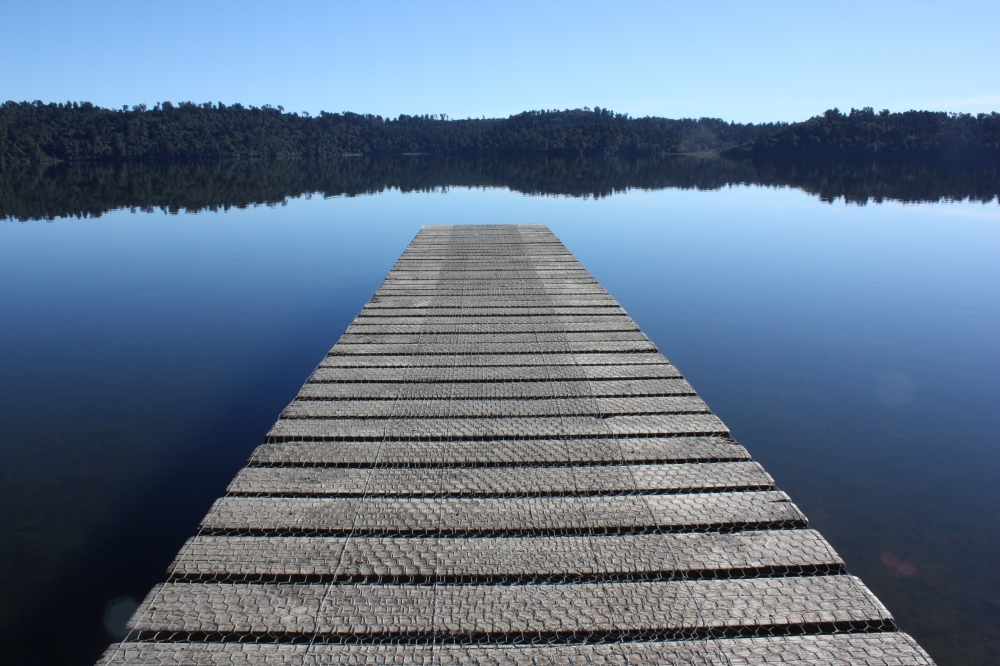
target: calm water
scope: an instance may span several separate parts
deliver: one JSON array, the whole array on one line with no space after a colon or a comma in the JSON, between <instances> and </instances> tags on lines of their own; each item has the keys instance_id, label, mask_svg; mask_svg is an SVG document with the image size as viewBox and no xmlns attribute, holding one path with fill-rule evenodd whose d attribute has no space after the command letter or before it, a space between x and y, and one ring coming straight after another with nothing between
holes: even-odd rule
<instances>
[{"instance_id":1,"label":"calm water","mask_svg":"<svg viewBox=\"0 0 1000 666\"><path fill-rule=\"evenodd\" d=\"M772 182L761 176L719 175L717 166L701 163L698 179L660 175L629 190L629 175L613 174L562 191L594 197L525 195L552 190L543 168L508 174L487 170L472 179L447 173L425 182L413 169L365 185L337 172L351 187L299 182L246 182L247 175L202 176L156 174L155 197L117 174L67 186L65 180L31 181L32 174L0 177L0 210L54 221L0 221L0 506L0 608L5 654L24 664L91 664L119 629L129 609L156 581L182 543L423 224L545 223L620 302L818 527L899 620L942 664L988 664L1000 662L1000 242L1000 205L992 203L873 203L882 195L913 201L945 196L990 198L978 180L921 196L906 196L906 173L893 183L852 180L866 206L823 203L842 187L806 174L784 180L803 189L743 184ZM222 207L280 200L310 191L375 195L291 198L283 205L175 214L108 210L117 206ZM80 212L104 215L81 219L57 215Z\"/></svg>"}]
</instances>

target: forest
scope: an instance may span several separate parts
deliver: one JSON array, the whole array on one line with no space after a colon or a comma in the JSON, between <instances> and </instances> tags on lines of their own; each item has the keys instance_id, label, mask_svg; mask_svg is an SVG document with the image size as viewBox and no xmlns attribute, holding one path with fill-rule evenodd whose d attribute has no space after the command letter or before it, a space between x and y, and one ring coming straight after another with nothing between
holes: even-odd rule
<instances>
[{"instance_id":1,"label":"forest","mask_svg":"<svg viewBox=\"0 0 1000 666\"><path fill-rule=\"evenodd\" d=\"M931 160L1000 163L1000 113L974 115L924 111L909 111L895 114L885 109L877 113L869 106L844 113L835 108L803 122L783 126L773 132L761 133L752 140L734 148L722 150L723 156L798 162L814 160Z\"/></svg>"},{"instance_id":2,"label":"forest","mask_svg":"<svg viewBox=\"0 0 1000 666\"><path fill-rule=\"evenodd\" d=\"M114 110L83 103L7 102L0 106L0 162L8 164L65 161L156 161L263 157L319 158L354 154L393 155L417 153L475 156L531 155L596 156L658 156L674 153L714 153L743 144L781 127L775 124L737 124L714 119L633 118L601 108L557 111L529 111L506 118L452 120L443 114L391 118L347 112L310 115L285 112L282 107L162 102L150 109L142 105Z\"/></svg>"},{"instance_id":3,"label":"forest","mask_svg":"<svg viewBox=\"0 0 1000 666\"><path fill-rule=\"evenodd\" d=\"M161 102L149 109L144 105L109 109L85 103L7 102L0 105L0 164L75 162L153 162L247 158L325 158L349 155L393 155L424 154L481 157L535 156L657 158L673 154L715 153L728 157L778 161L904 159L968 161L992 163L1000 162L1000 114L955 114L929 111L875 112L869 107L844 113L835 108L801 123L742 124L715 119L635 118L598 107L591 109L528 111L505 118L450 119L444 114L390 117L347 112L310 114L286 112L282 107Z\"/></svg>"}]
</instances>

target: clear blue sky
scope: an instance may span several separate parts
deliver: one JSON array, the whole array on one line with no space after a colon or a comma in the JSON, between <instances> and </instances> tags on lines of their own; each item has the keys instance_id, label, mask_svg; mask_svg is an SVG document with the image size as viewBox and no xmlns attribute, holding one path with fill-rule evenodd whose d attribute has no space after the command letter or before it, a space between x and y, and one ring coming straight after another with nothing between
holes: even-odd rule
<instances>
[{"instance_id":1,"label":"clear blue sky","mask_svg":"<svg viewBox=\"0 0 1000 666\"><path fill-rule=\"evenodd\" d=\"M57 101L83 100L114 107L167 100L281 105L291 111L350 110L384 115L446 113L453 117L503 116L528 109L599 106L634 115L709 116L739 121L800 120L832 107L916 108L974 112L1000 109L1000 2L724 2L656 3L634 2L211 2L57 2L0 0L0 99Z\"/></svg>"}]
</instances>

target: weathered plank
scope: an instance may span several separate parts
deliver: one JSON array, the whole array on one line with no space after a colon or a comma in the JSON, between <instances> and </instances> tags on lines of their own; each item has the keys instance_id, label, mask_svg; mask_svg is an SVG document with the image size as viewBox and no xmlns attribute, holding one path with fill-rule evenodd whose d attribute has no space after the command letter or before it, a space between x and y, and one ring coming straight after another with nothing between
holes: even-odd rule
<instances>
[{"instance_id":1,"label":"weathered plank","mask_svg":"<svg viewBox=\"0 0 1000 666\"><path fill-rule=\"evenodd\" d=\"M538 332L522 333L514 332L431 334L413 332L389 334L349 330L340 339L334 349L345 347L350 348L354 345L365 345L459 344L463 345L500 343L509 344L569 342L577 343L598 342L647 342L645 335L638 331L572 332Z\"/></svg>"},{"instance_id":2,"label":"weathered plank","mask_svg":"<svg viewBox=\"0 0 1000 666\"><path fill-rule=\"evenodd\" d=\"M384 313L370 313L363 317L359 316L354 320L353 325L360 326L378 326L397 325L439 327L448 330L455 326L476 326L492 328L497 326L526 327L541 325L556 329L567 327L580 327L584 330L603 330L607 327L622 327L629 331L636 326L635 322L624 313L607 313L583 315L579 314L557 313L511 317L498 314L474 314L470 312L459 316L445 316L411 313L406 316L391 316Z\"/></svg>"},{"instance_id":3,"label":"weathered plank","mask_svg":"<svg viewBox=\"0 0 1000 666\"><path fill-rule=\"evenodd\" d=\"M496 400L520 398L647 397L684 395L694 395L694 390L687 381L680 379L650 379L646 380L620 380L586 381L582 380L525 382L439 383L430 382L410 383L369 382L365 383L309 383L302 388L298 395L298 400L337 400L356 399L401 400L416 399L459 400Z\"/></svg>"},{"instance_id":4,"label":"weathered plank","mask_svg":"<svg viewBox=\"0 0 1000 666\"><path fill-rule=\"evenodd\" d=\"M320 367L356 367L367 368L390 367L428 367L441 366L445 367L466 366L470 367L493 366L505 367L510 366L556 366L563 365L574 366L603 365L608 366L669 364L661 354L650 352L624 353L546 353L465 354L457 357L449 355L433 355L415 354L366 356L332 355L328 356L320 363Z\"/></svg>"},{"instance_id":5,"label":"weathered plank","mask_svg":"<svg viewBox=\"0 0 1000 666\"><path fill-rule=\"evenodd\" d=\"M556 381L571 380L683 378L677 368L669 364L641 365L541 366L471 367L466 366L436 367L416 367L400 366L380 368L329 367L319 366L311 377L311 382L380 382L391 381L419 383L424 382L469 382L473 381L490 382Z\"/></svg>"},{"instance_id":6,"label":"weathered plank","mask_svg":"<svg viewBox=\"0 0 1000 666\"><path fill-rule=\"evenodd\" d=\"M431 339L438 336L480 335L484 336L507 335L590 335L614 332L642 333L637 326L629 317L605 317L595 322L571 321L560 321L547 318L543 321L534 323L514 322L503 320L492 323L473 323L465 320L440 323L429 322L415 323L408 317L404 323L373 323L355 320L348 328L345 335L381 335L390 334L427 336Z\"/></svg>"},{"instance_id":7,"label":"weathered plank","mask_svg":"<svg viewBox=\"0 0 1000 666\"><path fill-rule=\"evenodd\" d=\"M713 435L728 436L729 431L720 419L710 414L684 414L658 415L620 416L604 418L576 416L557 417L539 416L531 417L455 418L281 419L274 425L267 435L269 441L360 439L408 439L413 438L448 439L524 438L630 436L656 436Z\"/></svg>"},{"instance_id":8,"label":"weathered plank","mask_svg":"<svg viewBox=\"0 0 1000 666\"><path fill-rule=\"evenodd\" d=\"M307 634L350 636L355 639L396 635L422 639L470 635L506 640L540 635L566 639L574 634L676 636L699 630L717 631L728 628L744 631L793 625L820 624L878 628L891 624L891 615L856 578L842 575L802 577L557 585L476 585L266 584L166 583L154 589L137 611L131 628L142 633Z\"/></svg>"},{"instance_id":9,"label":"weathered plank","mask_svg":"<svg viewBox=\"0 0 1000 666\"><path fill-rule=\"evenodd\" d=\"M421 342L405 344L339 344L331 350L329 356L334 357L357 355L378 355L382 356L403 355L471 355L494 354L619 353L656 352L655 346L647 341L587 341L581 342L565 341L549 342L480 342L464 343L460 342L444 343Z\"/></svg>"},{"instance_id":10,"label":"weathered plank","mask_svg":"<svg viewBox=\"0 0 1000 666\"><path fill-rule=\"evenodd\" d=\"M580 497L440 498L394 498L374 496L361 498L265 497L230 496L217 500L201 525L208 533L347 534L427 534L510 535L578 533L583 531L618 532L738 529L758 529L805 526L805 518L784 493L772 491Z\"/></svg>"},{"instance_id":11,"label":"weathered plank","mask_svg":"<svg viewBox=\"0 0 1000 666\"><path fill-rule=\"evenodd\" d=\"M512 645L466 646L459 645L287 644L189 643L176 644L128 643L111 645L102 661L110 666L175 666L179 663L195 666L326 666L336 664L403 664L453 666L461 664L478 664L493 666L544 666L551 665L608 666L626 664L665 664L709 666L756 666L773 664L783 666L929 666L933 664L929 656L907 634L892 633L783 636L702 640L622 642L591 645Z\"/></svg>"},{"instance_id":12,"label":"weathered plank","mask_svg":"<svg viewBox=\"0 0 1000 666\"><path fill-rule=\"evenodd\" d=\"M306 419L361 418L370 419L393 418L471 418L621 415L710 413L707 405L697 396L676 396L617 398L562 398L540 397L516 400L500 398L431 400L417 398L382 400L338 400L334 401L296 400L283 411L281 417L285 419Z\"/></svg>"},{"instance_id":13,"label":"weathered plank","mask_svg":"<svg viewBox=\"0 0 1000 666\"><path fill-rule=\"evenodd\" d=\"M821 571L842 572L843 561L817 532L807 529L735 533L670 533L604 536L426 538L197 536L189 540L170 567L171 574L185 578L239 580L280 580L291 577L321 577L346 579L418 576L445 580L464 579L516 580L566 578L684 577L694 575L740 575L749 572Z\"/></svg>"},{"instance_id":14,"label":"weathered plank","mask_svg":"<svg viewBox=\"0 0 1000 666\"><path fill-rule=\"evenodd\" d=\"M731 440L715 437L672 437L668 438L549 440L424 441L346 442L283 442L260 445L251 458L251 462L260 465L346 466L351 465L489 465L518 463L525 465L564 463L592 464L623 462L647 463L664 462L718 462L748 460L750 456L744 447Z\"/></svg>"},{"instance_id":15,"label":"weathered plank","mask_svg":"<svg viewBox=\"0 0 1000 666\"><path fill-rule=\"evenodd\" d=\"M399 468L273 467L245 467L230 484L227 491L232 494L264 495L359 496L414 496L429 495L520 496L559 494L607 494L772 489L774 481L759 464L750 462L695 464L533 467L509 466L439 468L435 467Z\"/></svg>"}]
</instances>

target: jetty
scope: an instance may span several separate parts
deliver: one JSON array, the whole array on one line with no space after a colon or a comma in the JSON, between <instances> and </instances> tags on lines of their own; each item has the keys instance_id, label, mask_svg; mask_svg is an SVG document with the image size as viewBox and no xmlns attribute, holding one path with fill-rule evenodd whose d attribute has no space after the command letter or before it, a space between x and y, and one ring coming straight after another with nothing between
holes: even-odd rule
<instances>
[{"instance_id":1,"label":"jetty","mask_svg":"<svg viewBox=\"0 0 1000 666\"><path fill-rule=\"evenodd\" d=\"M373 297L320 364L172 562L164 582L149 593L127 626L127 634L97 662L106 665L539 664L805 664L925 665L933 663L822 537L802 513L620 306L544 225L426 226L418 233Z\"/></svg>"}]
</instances>

